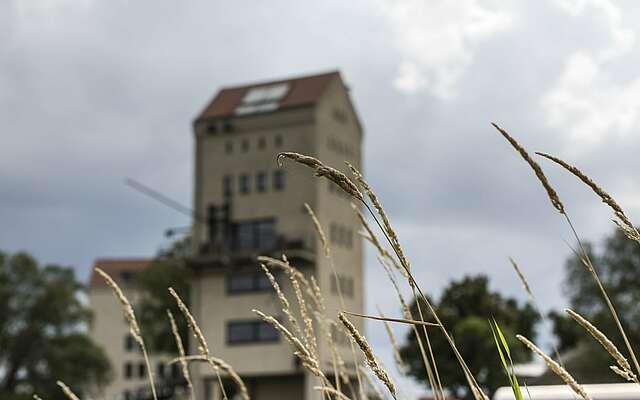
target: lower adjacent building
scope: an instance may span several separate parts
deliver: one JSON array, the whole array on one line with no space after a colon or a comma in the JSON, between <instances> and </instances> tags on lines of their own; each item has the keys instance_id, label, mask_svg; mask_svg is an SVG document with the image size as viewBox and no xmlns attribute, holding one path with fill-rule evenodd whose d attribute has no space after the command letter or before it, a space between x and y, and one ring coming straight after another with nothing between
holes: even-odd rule
<instances>
[{"instance_id":1,"label":"lower adjacent building","mask_svg":"<svg viewBox=\"0 0 640 400\"><path fill-rule=\"evenodd\" d=\"M107 400L134 400L151 398L147 369L141 350L129 331L129 326L124 316L122 306L102 277L93 270L90 280L89 289L89 301L94 314L91 330L91 336L95 343L102 346L111 363L114 380L94 399ZM134 307L140 294L133 283L135 275L150 264L151 259L100 259L95 262L95 267L102 269L113 278L123 291ZM164 398L170 398L175 391L175 384L181 377L178 366L169 364L172 355L158 355L151 353L150 363L159 394Z\"/></svg>"}]
</instances>

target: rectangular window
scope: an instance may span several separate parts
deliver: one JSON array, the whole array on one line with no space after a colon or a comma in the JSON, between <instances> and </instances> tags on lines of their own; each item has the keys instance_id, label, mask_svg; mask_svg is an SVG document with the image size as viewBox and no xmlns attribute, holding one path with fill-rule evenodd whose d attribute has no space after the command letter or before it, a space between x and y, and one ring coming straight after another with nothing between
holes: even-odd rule
<instances>
[{"instance_id":1,"label":"rectangular window","mask_svg":"<svg viewBox=\"0 0 640 400\"><path fill-rule=\"evenodd\" d=\"M276 220L272 218L268 219L247 221L235 224L234 247L239 250L272 250L277 244Z\"/></svg>"},{"instance_id":2,"label":"rectangular window","mask_svg":"<svg viewBox=\"0 0 640 400\"><path fill-rule=\"evenodd\" d=\"M131 362L126 362L124 366L124 378L126 379L130 379L133 375L133 366Z\"/></svg>"},{"instance_id":3,"label":"rectangular window","mask_svg":"<svg viewBox=\"0 0 640 400\"><path fill-rule=\"evenodd\" d=\"M249 151L249 140L247 139L243 139L241 143L242 152L245 153Z\"/></svg>"},{"instance_id":4,"label":"rectangular window","mask_svg":"<svg viewBox=\"0 0 640 400\"><path fill-rule=\"evenodd\" d=\"M140 362L138 365L138 377L141 378L145 378L146 372L146 367L144 362Z\"/></svg>"},{"instance_id":5,"label":"rectangular window","mask_svg":"<svg viewBox=\"0 0 640 400\"><path fill-rule=\"evenodd\" d=\"M240 177L239 185L240 193L243 194L247 194L250 192L250 188L249 175L247 174L242 174Z\"/></svg>"},{"instance_id":6,"label":"rectangular window","mask_svg":"<svg viewBox=\"0 0 640 400\"><path fill-rule=\"evenodd\" d=\"M135 347L134 339L132 335L131 334L127 334L125 337L125 344L124 346L126 351L133 351Z\"/></svg>"},{"instance_id":7,"label":"rectangular window","mask_svg":"<svg viewBox=\"0 0 640 400\"><path fill-rule=\"evenodd\" d=\"M265 192L267 187L267 176L265 172L258 172L256 176L256 187L258 192Z\"/></svg>"},{"instance_id":8,"label":"rectangular window","mask_svg":"<svg viewBox=\"0 0 640 400\"><path fill-rule=\"evenodd\" d=\"M258 141L258 148L261 150L266 148L266 139L264 137L260 137Z\"/></svg>"},{"instance_id":9,"label":"rectangular window","mask_svg":"<svg viewBox=\"0 0 640 400\"><path fill-rule=\"evenodd\" d=\"M233 321L227 323L227 342L230 344L237 344L263 342L274 342L279 340L279 332L270 324L261 320L253 320L249 321Z\"/></svg>"},{"instance_id":10,"label":"rectangular window","mask_svg":"<svg viewBox=\"0 0 640 400\"><path fill-rule=\"evenodd\" d=\"M225 198L231 196L233 188L232 189L233 180L231 175L225 175L223 178L223 194Z\"/></svg>"},{"instance_id":11,"label":"rectangular window","mask_svg":"<svg viewBox=\"0 0 640 400\"><path fill-rule=\"evenodd\" d=\"M274 141L275 147L281 147L283 143L283 140L281 135L276 135Z\"/></svg>"},{"instance_id":12,"label":"rectangular window","mask_svg":"<svg viewBox=\"0 0 640 400\"><path fill-rule=\"evenodd\" d=\"M233 151L233 142L231 141L227 141L225 144L225 153L227 154L231 154Z\"/></svg>"},{"instance_id":13,"label":"rectangular window","mask_svg":"<svg viewBox=\"0 0 640 400\"><path fill-rule=\"evenodd\" d=\"M237 272L233 272L227 275L226 281L227 293L233 294L268 291L272 290L272 286L269 280L262 270L255 270L257 271ZM278 274L274 272L274 276L278 279Z\"/></svg>"},{"instance_id":14,"label":"rectangular window","mask_svg":"<svg viewBox=\"0 0 640 400\"><path fill-rule=\"evenodd\" d=\"M273 187L275 191L280 191L284 190L285 182L285 178L284 171L282 170L275 170L273 174Z\"/></svg>"},{"instance_id":15,"label":"rectangular window","mask_svg":"<svg viewBox=\"0 0 640 400\"><path fill-rule=\"evenodd\" d=\"M160 379L164 379L166 376L166 366L164 362L158 362L157 365L157 374Z\"/></svg>"}]
</instances>

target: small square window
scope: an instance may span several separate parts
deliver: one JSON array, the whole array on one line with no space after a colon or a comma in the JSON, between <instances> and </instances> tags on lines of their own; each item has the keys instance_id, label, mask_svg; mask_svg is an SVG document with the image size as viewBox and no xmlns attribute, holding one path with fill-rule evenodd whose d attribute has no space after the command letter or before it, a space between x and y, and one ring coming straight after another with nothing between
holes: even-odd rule
<instances>
[{"instance_id":1,"label":"small square window","mask_svg":"<svg viewBox=\"0 0 640 400\"><path fill-rule=\"evenodd\" d=\"M223 125L223 128L224 132L228 133L233 132L234 128L232 124L230 122L226 121L225 121Z\"/></svg>"},{"instance_id":2,"label":"small square window","mask_svg":"<svg viewBox=\"0 0 640 400\"><path fill-rule=\"evenodd\" d=\"M242 139L241 146L242 152L245 153L249 151L249 141L248 139L244 139L243 141Z\"/></svg>"},{"instance_id":3,"label":"small square window","mask_svg":"<svg viewBox=\"0 0 640 400\"><path fill-rule=\"evenodd\" d=\"M250 188L249 175L247 174L242 174L240 177L239 185L239 189L241 194L247 194L250 192Z\"/></svg>"},{"instance_id":4,"label":"small square window","mask_svg":"<svg viewBox=\"0 0 640 400\"><path fill-rule=\"evenodd\" d=\"M227 141L225 144L225 153L227 154L231 154L233 151L233 142L231 141Z\"/></svg>"},{"instance_id":5,"label":"small square window","mask_svg":"<svg viewBox=\"0 0 640 400\"><path fill-rule=\"evenodd\" d=\"M257 191L261 193L266 191L267 181L267 176L265 172L258 172L256 176L256 183Z\"/></svg>"},{"instance_id":6,"label":"small square window","mask_svg":"<svg viewBox=\"0 0 640 400\"><path fill-rule=\"evenodd\" d=\"M274 141L275 147L281 147L283 143L283 139L281 135L276 135Z\"/></svg>"},{"instance_id":7,"label":"small square window","mask_svg":"<svg viewBox=\"0 0 640 400\"><path fill-rule=\"evenodd\" d=\"M216 134L217 132L217 125L214 123L212 123L207 126L207 132L210 134Z\"/></svg>"}]
</instances>

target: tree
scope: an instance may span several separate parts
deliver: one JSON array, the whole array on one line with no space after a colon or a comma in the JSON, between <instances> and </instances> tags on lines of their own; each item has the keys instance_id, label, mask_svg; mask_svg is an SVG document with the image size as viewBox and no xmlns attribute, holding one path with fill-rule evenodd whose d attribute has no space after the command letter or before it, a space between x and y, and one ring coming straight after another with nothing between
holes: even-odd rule
<instances>
[{"instance_id":1,"label":"tree","mask_svg":"<svg viewBox=\"0 0 640 400\"><path fill-rule=\"evenodd\" d=\"M613 234L606 238L602 246L596 247L586 242L585 247L616 309L632 345L640 343L640 276L640 247L637 242L631 241L621 231L617 230ZM559 340L561 349L569 353L565 362L568 369L583 383L617 382L621 380L609 370L608 366L613 363L603 348L596 343L588 333L565 315L556 313L550 316L554 324L554 331ZM578 256L574 255L566 260L564 286L571 308L586 318L607 335L623 353L627 354L626 347L597 285ZM588 357L602 359L604 362L581 362Z\"/></svg>"},{"instance_id":2,"label":"tree","mask_svg":"<svg viewBox=\"0 0 640 400\"><path fill-rule=\"evenodd\" d=\"M530 353L514 338L517 332L530 338L534 337L534 326L538 319L537 314L532 306L528 304L520 306L515 299L505 298L498 293L489 290L487 277L483 275L465 277L459 281L453 281L443 292L439 300L433 303L440 318L455 340L458 349L479 383L491 396L498 387L508 384L496 347L488 320L494 317L504 333L510 348L512 357L515 363L530 360ZM443 386L459 397L472 398L463 372L443 334L438 329L430 329L429 336ZM410 331L400 353L409 366L408 374L428 384L425 368L414 332ZM415 298L411 306L414 317L418 315ZM426 305L420 305L427 319L428 313Z\"/></svg>"},{"instance_id":3,"label":"tree","mask_svg":"<svg viewBox=\"0 0 640 400\"><path fill-rule=\"evenodd\" d=\"M181 317L181 312L178 308L175 300L168 293L168 287L173 287L185 303L189 306L189 272L184 266L185 260L191 253L191 241L189 236L173 243L166 249L161 250L151 264L136 276L136 283L140 289L142 295L136 311L139 319L145 340L154 352L176 353L176 346L173 334L170 328L166 310L170 310L175 317L181 336L186 348L189 339L187 321Z\"/></svg>"},{"instance_id":4,"label":"tree","mask_svg":"<svg viewBox=\"0 0 640 400\"><path fill-rule=\"evenodd\" d=\"M30 399L34 392L48 399L65 399L55 383L61 379L81 395L107 383L110 378L110 366L104 351L91 340L85 331L92 315L80 297L85 287L76 280L73 269L56 265L40 266L34 258L25 253L9 255L0 251L0 399Z\"/></svg>"}]
</instances>

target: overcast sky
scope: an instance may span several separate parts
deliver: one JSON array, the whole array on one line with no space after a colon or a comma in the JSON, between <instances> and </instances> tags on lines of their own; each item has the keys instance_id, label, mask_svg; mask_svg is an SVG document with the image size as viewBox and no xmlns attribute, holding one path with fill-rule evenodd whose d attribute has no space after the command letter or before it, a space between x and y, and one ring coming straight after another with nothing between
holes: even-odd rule
<instances>
[{"instance_id":1,"label":"overcast sky","mask_svg":"<svg viewBox=\"0 0 640 400\"><path fill-rule=\"evenodd\" d=\"M524 300L518 281L506 261L510 254L520 262L544 308L565 306L561 285L571 235L527 166L488 123L496 120L530 149L554 153L578 165L617 198L633 219L640 214L640 184L637 179L640 117L639 25L640 7L635 1L582 0L530 1L326 1L321 4L296 1L249 2L177 1L7 0L0 3L0 250L27 250L43 261L73 265L84 280L96 257L151 256L165 243L164 228L189 225L189 219L131 190L123 184L124 177L133 177L188 205L192 201L192 120L220 86L339 69L348 83L365 128L365 171L386 205L424 289L436 294L447 282L468 273L489 273L493 287ZM613 231L609 212L588 190L549 163L542 163L584 238L597 241ZM393 295L370 254L367 265L368 309L379 303L388 314L399 314ZM376 348L387 348L383 331L369 329Z\"/></svg>"}]
</instances>

